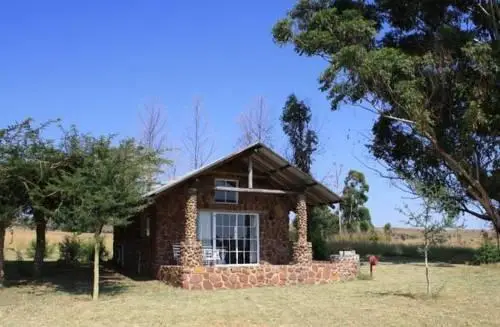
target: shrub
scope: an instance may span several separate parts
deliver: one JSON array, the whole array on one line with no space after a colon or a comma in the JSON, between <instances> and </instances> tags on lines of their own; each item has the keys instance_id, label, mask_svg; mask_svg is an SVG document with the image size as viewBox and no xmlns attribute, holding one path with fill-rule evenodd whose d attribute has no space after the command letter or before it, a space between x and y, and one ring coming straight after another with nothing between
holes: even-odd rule
<instances>
[{"instance_id":1,"label":"shrub","mask_svg":"<svg viewBox=\"0 0 500 327\"><path fill-rule=\"evenodd\" d=\"M492 243L488 241L489 242L484 242L481 247L477 250L475 255L474 258L474 262L477 264L488 264L493 263L500 262L500 252L497 247L492 244Z\"/></svg>"},{"instance_id":2,"label":"shrub","mask_svg":"<svg viewBox=\"0 0 500 327\"><path fill-rule=\"evenodd\" d=\"M59 245L60 255L61 259L68 263L86 263L93 262L94 256L94 244L95 244L93 239L85 240L80 240L76 235L70 236L72 237L66 236ZM100 241L100 260L105 260L109 255L104 245L103 239L101 237Z\"/></svg>"},{"instance_id":3,"label":"shrub","mask_svg":"<svg viewBox=\"0 0 500 327\"><path fill-rule=\"evenodd\" d=\"M94 247L95 243L94 239L90 239L81 243L81 249L80 262L85 263L89 263L94 261ZM105 247L103 238L99 238L100 248L99 258L102 261L106 260L109 255L109 254Z\"/></svg>"},{"instance_id":4,"label":"shrub","mask_svg":"<svg viewBox=\"0 0 500 327\"><path fill-rule=\"evenodd\" d=\"M313 258L316 260L326 260L328 259L330 254L328 250L327 244L324 238L316 236L311 240L312 246Z\"/></svg>"},{"instance_id":5,"label":"shrub","mask_svg":"<svg viewBox=\"0 0 500 327\"><path fill-rule=\"evenodd\" d=\"M60 259L68 263L74 263L78 262L81 254L81 242L76 235L70 236L65 236L63 240L59 243L59 247Z\"/></svg>"},{"instance_id":6,"label":"shrub","mask_svg":"<svg viewBox=\"0 0 500 327\"><path fill-rule=\"evenodd\" d=\"M36 239L32 239L29 244L27 249L26 250L26 257L30 258L34 258L36 250ZM51 257L55 254L56 246L57 245L46 242L46 244L44 254L44 259L50 257Z\"/></svg>"},{"instance_id":7,"label":"shrub","mask_svg":"<svg viewBox=\"0 0 500 327\"><path fill-rule=\"evenodd\" d=\"M359 222L359 228L361 232L366 233L372 229L372 227L370 222L366 220L363 220Z\"/></svg>"},{"instance_id":8,"label":"shrub","mask_svg":"<svg viewBox=\"0 0 500 327\"><path fill-rule=\"evenodd\" d=\"M370 233L369 240L372 242L377 243L379 241L379 237L378 233L374 230L373 229Z\"/></svg>"}]
</instances>

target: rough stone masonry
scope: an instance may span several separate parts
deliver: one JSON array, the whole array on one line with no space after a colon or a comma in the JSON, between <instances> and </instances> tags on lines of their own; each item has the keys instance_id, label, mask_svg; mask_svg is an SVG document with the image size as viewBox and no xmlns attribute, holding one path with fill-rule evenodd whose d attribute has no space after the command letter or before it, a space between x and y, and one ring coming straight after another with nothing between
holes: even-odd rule
<instances>
[{"instance_id":1,"label":"rough stone masonry","mask_svg":"<svg viewBox=\"0 0 500 327\"><path fill-rule=\"evenodd\" d=\"M231 289L303 284L322 284L340 281L355 279L359 271L359 255L338 255L332 256L330 262L313 262L306 265L260 265L244 267L209 267L205 266L193 267L171 266L160 266L156 274L157 279L161 280L171 285L191 290Z\"/></svg>"}]
</instances>

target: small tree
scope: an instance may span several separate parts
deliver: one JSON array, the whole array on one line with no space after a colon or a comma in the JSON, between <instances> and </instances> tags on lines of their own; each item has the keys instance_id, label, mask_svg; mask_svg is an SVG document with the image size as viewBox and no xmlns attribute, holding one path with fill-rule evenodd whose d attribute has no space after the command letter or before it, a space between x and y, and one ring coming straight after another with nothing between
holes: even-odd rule
<instances>
[{"instance_id":1,"label":"small tree","mask_svg":"<svg viewBox=\"0 0 500 327\"><path fill-rule=\"evenodd\" d=\"M418 194L421 200L420 209L416 210L411 210L407 204L399 211L408 219L407 224L413 227L420 228L423 236L423 245L422 250L424 255L425 267L425 273L427 285L427 294L431 295L431 285L428 261L429 253L429 249L431 246L444 243L446 240L444 233L446 228L450 228L456 226L456 220L458 213L458 208L454 208L454 201L449 201L447 190L437 185L432 187L425 186L417 182L410 182L409 184L415 194Z\"/></svg>"},{"instance_id":2,"label":"small tree","mask_svg":"<svg viewBox=\"0 0 500 327\"><path fill-rule=\"evenodd\" d=\"M392 239L392 227L390 223L386 223L383 228L385 237L386 237L386 241L390 242Z\"/></svg>"},{"instance_id":3,"label":"small tree","mask_svg":"<svg viewBox=\"0 0 500 327\"><path fill-rule=\"evenodd\" d=\"M97 300L99 293L99 260L101 232L104 225L120 226L128 224L131 218L144 208L148 204L143 195L148 183L149 173L152 166L158 167L160 159L158 153L137 145L134 140L129 139L121 142L116 147L112 143L112 137L104 137L96 138L84 135L81 142L81 162L72 173L65 173L54 181L52 187L55 192L60 192L62 200L58 215L75 232L91 231L94 235L94 260L93 299Z\"/></svg>"}]
</instances>

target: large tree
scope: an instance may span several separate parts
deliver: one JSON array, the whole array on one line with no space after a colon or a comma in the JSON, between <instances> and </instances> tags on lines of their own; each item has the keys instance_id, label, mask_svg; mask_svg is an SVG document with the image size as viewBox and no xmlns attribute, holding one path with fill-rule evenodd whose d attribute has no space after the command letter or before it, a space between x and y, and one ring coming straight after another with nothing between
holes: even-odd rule
<instances>
[{"instance_id":1,"label":"large tree","mask_svg":"<svg viewBox=\"0 0 500 327\"><path fill-rule=\"evenodd\" d=\"M369 210L365 205L368 200L367 192L369 191L369 186L363 173L354 170L350 170L345 180L344 187L342 194L342 200L340 204L340 209L343 219L342 223L349 232L354 232L359 230L364 231L373 227Z\"/></svg>"},{"instance_id":2,"label":"large tree","mask_svg":"<svg viewBox=\"0 0 500 327\"><path fill-rule=\"evenodd\" d=\"M448 200L454 200L462 211L491 222L500 230L500 54L499 25L500 12L498 0L447 0L439 1L417 0L408 1L392 0L359 1L353 0L301 0L291 9L285 18L276 23L273 30L274 38L280 45L292 44L298 54L325 58L327 67L320 77L320 88L328 94L334 111L344 102L355 104L379 116L373 127L373 138L369 147L372 154L386 164L392 176L408 181L418 179L427 186L438 185L447 189Z\"/></svg>"},{"instance_id":3,"label":"large tree","mask_svg":"<svg viewBox=\"0 0 500 327\"><path fill-rule=\"evenodd\" d=\"M23 131L30 122L26 122L17 123L0 130L0 289L3 285L4 281L4 247L5 231L14 219L18 218L25 207L27 200L25 189L19 177L23 172L25 156L24 135Z\"/></svg>"},{"instance_id":4,"label":"large tree","mask_svg":"<svg viewBox=\"0 0 500 327\"><path fill-rule=\"evenodd\" d=\"M47 225L53 217L53 213L59 205L60 200L56 194L49 187L51 179L61 174L64 170L69 169L69 163L66 157L64 150L56 144L53 140L45 138L43 134L46 127L52 124L51 120L38 126L33 126L32 121L29 120L24 132L25 159L23 163L23 173L17 177L21 179L28 197L25 209L28 219L35 225L36 241L33 271L35 277L41 277L46 245L46 235Z\"/></svg>"},{"instance_id":5,"label":"large tree","mask_svg":"<svg viewBox=\"0 0 500 327\"><path fill-rule=\"evenodd\" d=\"M134 140L127 139L114 146L112 137L99 137L83 136L79 142L80 146L81 161L73 171L63 174L53 180L51 186L53 191L58 193L62 200L60 206L56 212L60 218L64 220L67 226L76 232L92 232L94 236L94 262L93 299L97 299L99 292L99 260L101 231L105 225L117 226L129 224L131 218L146 206L147 202L143 195L147 188L149 181L148 177L151 167L158 167L161 163L160 154L147 148L137 145Z\"/></svg>"},{"instance_id":6,"label":"large tree","mask_svg":"<svg viewBox=\"0 0 500 327\"><path fill-rule=\"evenodd\" d=\"M317 148L318 140L316 132L311 128L311 120L312 116L310 107L296 97L295 94L291 94L287 99L281 117L282 127L284 132L288 137L292 152L293 163L301 170L309 174L313 160L313 155Z\"/></svg>"}]
</instances>

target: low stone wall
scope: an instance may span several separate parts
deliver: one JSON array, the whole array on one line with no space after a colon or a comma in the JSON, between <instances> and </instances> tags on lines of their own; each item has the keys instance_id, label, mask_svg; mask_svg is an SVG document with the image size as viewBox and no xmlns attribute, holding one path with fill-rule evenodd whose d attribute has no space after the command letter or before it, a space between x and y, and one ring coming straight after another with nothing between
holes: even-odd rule
<instances>
[{"instance_id":1,"label":"low stone wall","mask_svg":"<svg viewBox=\"0 0 500 327\"><path fill-rule=\"evenodd\" d=\"M321 284L339 281L354 279L357 275L359 271L359 256L340 256L333 261L329 262L315 262L305 265L263 265L239 267L210 267L206 266L194 267L170 266L165 265L156 267L156 278L169 284L187 289L194 290L230 289L302 284Z\"/></svg>"}]
</instances>

